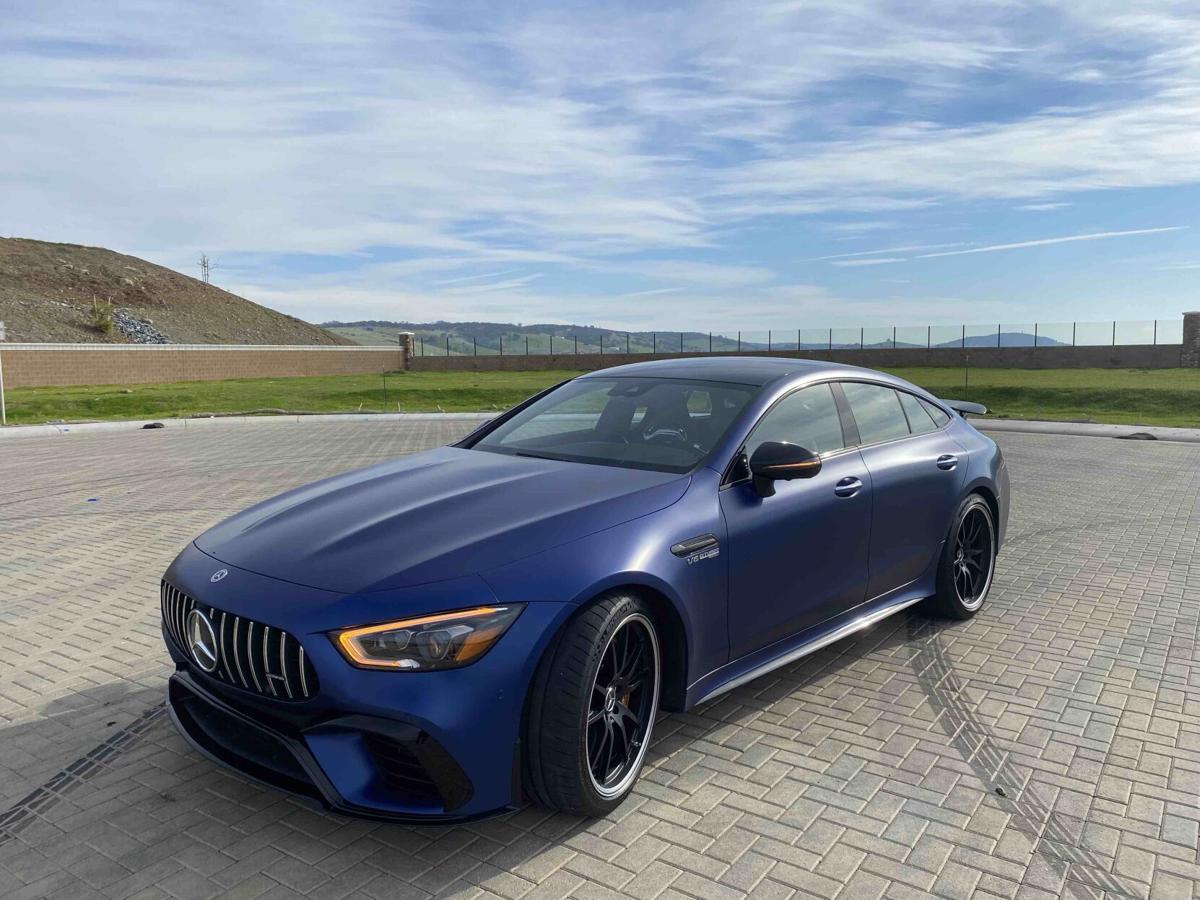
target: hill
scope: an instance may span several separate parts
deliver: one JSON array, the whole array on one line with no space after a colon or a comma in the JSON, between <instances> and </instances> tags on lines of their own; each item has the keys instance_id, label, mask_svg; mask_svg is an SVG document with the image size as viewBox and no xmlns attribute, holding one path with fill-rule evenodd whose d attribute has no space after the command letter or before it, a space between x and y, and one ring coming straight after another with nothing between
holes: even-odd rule
<instances>
[{"instance_id":1,"label":"hill","mask_svg":"<svg viewBox=\"0 0 1200 900\"><path fill-rule=\"evenodd\" d=\"M106 249L17 238L0 239L0 321L6 322L8 342L20 342L260 344L350 344L354 341L164 267ZM94 302L112 302L111 331L105 332L103 307L99 318L94 311Z\"/></svg>"},{"instance_id":2,"label":"hill","mask_svg":"<svg viewBox=\"0 0 1200 900\"><path fill-rule=\"evenodd\" d=\"M626 332L581 325L492 323L486 322L432 322L422 323L370 320L353 322L334 321L321 324L327 330L361 344L396 344L399 332L414 332L418 354L443 355L496 354L503 347L504 353L538 353L573 352L577 341L579 352L595 353L603 348L636 353L709 350L708 332ZM768 350L765 331L743 333L740 345L741 350ZM838 349L857 347L859 334L856 329L839 328L831 347ZM771 347L780 350L797 350L797 332L780 330L775 332ZM733 352L740 346L735 336L713 334L710 348L715 352ZM1034 335L1022 332L1003 332L1001 346L1032 346ZM997 340L995 334L966 336L966 347L995 347ZM825 341L799 343L800 350L826 349L830 344ZM1059 341L1041 335L1038 340L1040 346L1060 345ZM869 348L892 346L889 340L866 342ZM960 341L937 342L936 347L958 347ZM925 345L901 341L897 347L920 347ZM891 331L877 328L868 332Z\"/></svg>"}]
</instances>

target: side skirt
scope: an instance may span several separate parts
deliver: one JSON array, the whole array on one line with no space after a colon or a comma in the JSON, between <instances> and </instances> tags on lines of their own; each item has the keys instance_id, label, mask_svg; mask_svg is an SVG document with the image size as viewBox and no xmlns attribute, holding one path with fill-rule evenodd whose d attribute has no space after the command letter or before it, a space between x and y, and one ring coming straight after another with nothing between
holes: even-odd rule
<instances>
[{"instance_id":1,"label":"side skirt","mask_svg":"<svg viewBox=\"0 0 1200 900\"><path fill-rule=\"evenodd\" d=\"M709 674L690 688L687 708L715 698L776 669L802 658L872 625L921 601L925 595L914 596L905 594L864 610L819 634L803 636L800 643L786 641L753 654L750 658L767 656L759 662L750 662L750 668L742 669L747 663L746 659L736 661Z\"/></svg>"}]
</instances>

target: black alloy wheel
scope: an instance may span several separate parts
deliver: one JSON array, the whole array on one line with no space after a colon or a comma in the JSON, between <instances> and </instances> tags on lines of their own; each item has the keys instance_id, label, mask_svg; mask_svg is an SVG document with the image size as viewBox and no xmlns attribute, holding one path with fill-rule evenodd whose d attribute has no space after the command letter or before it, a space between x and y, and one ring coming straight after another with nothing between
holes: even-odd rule
<instances>
[{"instance_id":1,"label":"black alloy wheel","mask_svg":"<svg viewBox=\"0 0 1200 900\"><path fill-rule=\"evenodd\" d=\"M937 578L937 593L928 599L926 606L934 614L961 620L970 619L982 606L991 586L996 563L996 533L994 517L990 506L980 494L972 493L961 502L951 523L939 562Z\"/></svg>"},{"instance_id":2,"label":"black alloy wheel","mask_svg":"<svg viewBox=\"0 0 1200 900\"><path fill-rule=\"evenodd\" d=\"M536 800L552 809L590 816L603 816L617 807L631 791L641 771L657 714L662 665L656 620L650 606L636 594L616 591L597 598L567 623L543 657L530 689L523 742L525 785Z\"/></svg>"}]
</instances>

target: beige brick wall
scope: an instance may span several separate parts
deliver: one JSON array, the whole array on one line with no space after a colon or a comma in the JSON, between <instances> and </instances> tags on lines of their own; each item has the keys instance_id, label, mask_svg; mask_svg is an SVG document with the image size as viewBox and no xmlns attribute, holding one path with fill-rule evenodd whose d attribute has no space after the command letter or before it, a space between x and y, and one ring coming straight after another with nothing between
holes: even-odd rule
<instances>
[{"instance_id":1,"label":"beige brick wall","mask_svg":"<svg viewBox=\"0 0 1200 900\"><path fill-rule=\"evenodd\" d=\"M0 344L5 388L82 385L114 385L246 378L365 374L403 370L404 356L399 348L312 347L125 346Z\"/></svg>"}]
</instances>

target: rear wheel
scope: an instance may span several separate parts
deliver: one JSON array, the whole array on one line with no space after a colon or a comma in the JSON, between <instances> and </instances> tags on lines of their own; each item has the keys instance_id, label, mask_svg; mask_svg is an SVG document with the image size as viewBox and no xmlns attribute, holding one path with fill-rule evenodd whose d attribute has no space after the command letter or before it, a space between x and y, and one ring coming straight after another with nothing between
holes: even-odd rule
<instances>
[{"instance_id":1,"label":"rear wheel","mask_svg":"<svg viewBox=\"0 0 1200 900\"><path fill-rule=\"evenodd\" d=\"M947 617L963 620L971 618L981 607L990 588L994 572L996 553L996 536L994 519L988 503L979 494L970 494L960 505L951 526L939 563L936 595L929 599L928 606L932 612Z\"/></svg>"},{"instance_id":2,"label":"rear wheel","mask_svg":"<svg viewBox=\"0 0 1200 900\"><path fill-rule=\"evenodd\" d=\"M629 794L641 770L657 712L661 670L658 636L648 606L635 595L617 593L606 595L572 619L542 661L532 687L526 735L528 784L539 802L554 809L590 816L605 816Z\"/></svg>"}]
</instances>

